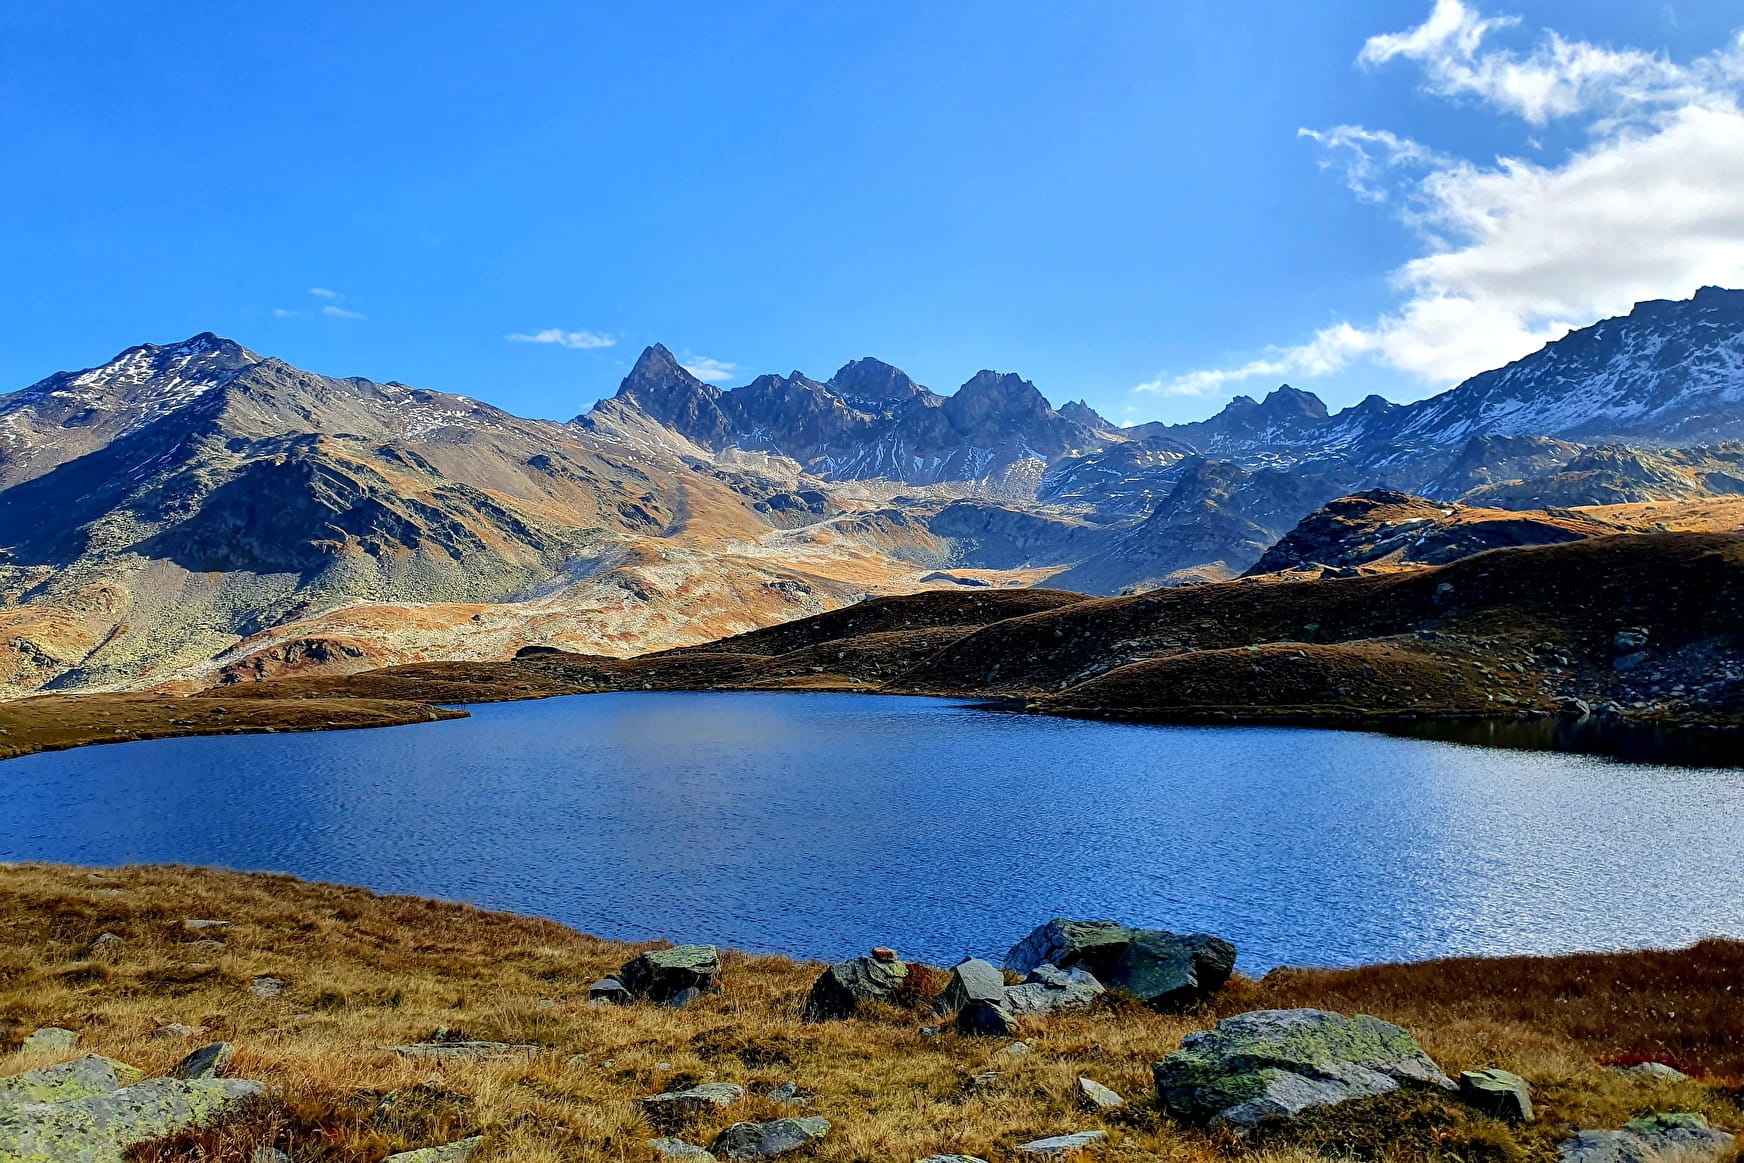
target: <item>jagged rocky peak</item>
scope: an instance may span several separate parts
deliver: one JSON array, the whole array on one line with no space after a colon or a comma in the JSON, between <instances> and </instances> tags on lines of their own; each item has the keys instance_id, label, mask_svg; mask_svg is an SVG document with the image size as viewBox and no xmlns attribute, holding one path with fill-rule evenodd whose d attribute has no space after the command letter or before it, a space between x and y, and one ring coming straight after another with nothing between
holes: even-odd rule
<instances>
[{"instance_id":1,"label":"jagged rocky peak","mask_svg":"<svg viewBox=\"0 0 1744 1163\"><path fill-rule=\"evenodd\" d=\"M963 385L947 402L947 411L961 429L998 419L1025 420L1037 422L1058 416L1036 386L1013 373L1000 373L983 369Z\"/></svg>"},{"instance_id":2,"label":"jagged rocky peak","mask_svg":"<svg viewBox=\"0 0 1744 1163\"><path fill-rule=\"evenodd\" d=\"M868 357L851 361L838 370L828 383L834 393L852 405L870 411L881 411L931 393L900 369L876 359Z\"/></svg>"},{"instance_id":3,"label":"jagged rocky peak","mask_svg":"<svg viewBox=\"0 0 1744 1163\"><path fill-rule=\"evenodd\" d=\"M1226 406L1221 415L1232 420L1238 419L1244 423L1265 425L1315 423L1326 420L1329 414L1324 402L1312 392L1304 392L1285 383L1258 401L1247 395L1238 395Z\"/></svg>"},{"instance_id":4,"label":"jagged rocky peak","mask_svg":"<svg viewBox=\"0 0 1744 1163\"><path fill-rule=\"evenodd\" d=\"M1059 415L1068 420L1099 431L1112 432L1119 431L1115 425L1097 412L1084 399L1066 403L1058 409Z\"/></svg>"}]
</instances>

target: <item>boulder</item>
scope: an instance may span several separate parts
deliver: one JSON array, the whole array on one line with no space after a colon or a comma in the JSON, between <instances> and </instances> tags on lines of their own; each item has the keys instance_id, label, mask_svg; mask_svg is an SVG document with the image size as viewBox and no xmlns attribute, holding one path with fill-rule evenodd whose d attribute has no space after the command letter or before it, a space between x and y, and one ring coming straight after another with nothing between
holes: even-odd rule
<instances>
[{"instance_id":1,"label":"boulder","mask_svg":"<svg viewBox=\"0 0 1744 1163\"><path fill-rule=\"evenodd\" d=\"M874 954L841 962L830 966L814 983L802 1010L802 1021L813 1022L844 1019L854 1016L863 1002L888 997L907 982L909 973L907 964L898 959L885 960Z\"/></svg>"},{"instance_id":2,"label":"boulder","mask_svg":"<svg viewBox=\"0 0 1744 1163\"><path fill-rule=\"evenodd\" d=\"M718 950L711 945L685 945L642 954L624 965L615 977L633 996L663 1003L687 989L693 988L708 992L718 988L720 966Z\"/></svg>"},{"instance_id":3,"label":"boulder","mask_svg":"<svg viewBox=\"0 0 1744 1163\"><path fill-rule=\"evenodd\" d=\"M642 1099L641 1105L645 1115L657 1126L677 1126L693 1118L721 1110L741 1100L746 1092L738 1085L723 1083L707 1083L672 1092L667 1092Z\"/></svg>"},{"instance_id":4,"label":"boulder","mask_svg":"<svg viewBox=\"0 0 1744 1163\"><path fill-rule=\"evenodd\" d=\"M169 1072L171 1077L186 1079L204 1079L218 1077L234 1057L235 1049L230 1043L220 1042L202 1047L187 1055Z\"/></svg>"},{"instance_id":5,"label":"boulder","mask_svg":"<svg viewBox=\"0 0 1744 1163\"><path fill-rule=\"evenodd\" d=\"M1460 1098L1477 1109L1493 1117L1515 1122L1532 1122L1535 1117L1527 1083L1520 1076L1494 1067L1479 1071L1466 1071L1461 1074L1458 1082Z\"/></svg>"},{"instance_id":6,"label":"boulder","mask_svg":"<svg viewBox=\"0 0 1744 1163\"><path fill-rule=\"evenodd\" d=\"M1062 1010L1088 1007L1105 990L1101 983L1086 970L1079 966L1063 969L1045 963L1031 971L1025 983L1005 989L1005 1007L1015 1014L1046 1015Z\"/></svg>"},{"instance_id":7,"label":"boulder","mask_svg":"<svg viewBox=\"0 0 1744 1163\"><path fill-rule=\"evenodd\" d=\"M1027 975L1045 963L1064 968L1083 967L1105 987L1119 987L1155 1009L1174 1009L1190 1005L1221 988L1233 970L1237 952L1233 944L1208 934L1179 935L1163 930L1136 929L1113 921L1077 921L1057 918L1037 928L1008 952L1004 968Z\"/></svg>"},{"instance_id":8,"label":"boulder","mask_svg":"<svg viewBox=\"0 0 1744 1163\"><path fill-rule=\"evenodd\" d=\"M606 977L594 983L589 987L588 996L590 1003L622 1005L634 1000L630 992L616 977Z\"/></svg>"},{"instance_id":9,"label":"boulder","mask_svg":"<svg viewBox=\"0 0 1744 1163\"><path fill-rule=\"evenodd\" d=\"M720 1133L713 1145L714 1152L733 1160L756 1160L770 1158L802 1148L824 1137L830 1129L830 1121L821 1117L785 1118L762 1124L747 1122L734 1124Z\"/></svg>"},{"instance_id":10,"label":"boulder","mask_svg":"<svg viewBox=\"0 0 1744 1163\"><path fill-rule=\"evenodd\" d=\"M286 982L277 978L263 975L252 978L249 988L251 993L256 997L263 999L277 997L285 993L288 987Z\"/></svg>"},{"instance_id":11,"label":"boulder","mask_svg":"<svg viewBox=\"0 0 1744 1163\"><path fill-rule=\"evenodd\" d=\"M1403 1082L1451 1090L1456 1089L1409 1033L1399 1027L1365 1015L1350 1018L1323 1010L1260 1010L1225 1019L1212 1030L1188 1035L1179 1049L1153 1066L1158 1095L1166 1110L1189 1121L1247 1128L1267 1120L1291 1118L1307 1109L1395 1091Z\"/></svg>"},{"instance_id":12,"label":"boulder","mask_svg":"<svg viewBox=\"0 0 1744 1163\"><path fill-rule=\"evenodd\" d=\"M90 1056L80 1060L0 1078L0 1108L30 1104L57 1103L115 1091L143 1080L145 1073L125 1063L98 1056Z\"/></svg>"},{"instance_id":13,"label":"boulder","mask_svg":"<svg viewBox=\"0 0 1744 1163\"><path fill-rule=\"evenodd\" d=\"M1649 1061L1616 1068L1618 1073L1633 1077L1655 1081L1675 1082L1689 1080L1689 1075L1665 1063Z\"/></svg>"},{"instance_id":14,"label":"boulder","mask_svg":"<svg viewBox=\"0 0 1744 1163\"><path fill-rule=\"evenodd\" d=\"M483 1136L474 1136L444 1145L413 1150L388 1156L382 1163L462 1163L473 1155L483 1143Z\"/></svg>"},{"instance_id":15,"label":"boulder","mask_svg":"<svg viewBox=\"0 0 1744 1163\"><path fill-rule=\"evenodd\" d=\"M935 1001L935 1010L941 1014L956 1012L973 1001L984 1001L1003 1005L1007 988L1003 972L990 962L975 958L967 958L954 966L946 986Z\"/></svg>"},{"instance_id":16,"label":"boulder","mask_svg":"<svg viewBox=\"0 0 1744 1163\"><path fill-rule=\"evenodd\" d=\"M1710 1127L1705 1117L1699 1114L1669 1113L1633 1120L1619 1130L1585 1130L1559 1145L1560 1163L1710 1163L1731 1157L1736 1147L1734 1137L1729 1133Z\"/></svg>"},{"instance_id":17,"label":"boulder","mask_svg":"<svg viewBox=\"0 0 1744 1163\"><path fill-rule=\"evenodd\" d=\"M1052 1157L1073 1154L1106 1139L1106 1131L1093 1130L1055 1136L1019 1145L1016 1149L1021 1155L1042 1157Z\"/></svg>"},{"instance_id":18,"label":"boulder","mask_svg":"<svg viewBox=\"0 0 1744 1163\"><path fill-rule=\"evenodd\" d=\"M1081 1105L1094 1110L1112 1110L1122 1108L1125 1104L1124 1098L1113 1090L1089 1078L1081 1077L1077 1081L1075 1089L1077 1097Z\"/></svg>"},{"instance_id":19,"label":"boulder","mask_svg":"<svg viewBox=\"0 0 1744 1163\"><path fill-rule=\"evenodd\" d=\"M56 1163L122 1163L127 1149L186 1130L207 1126L243 1100L262 1093L262 1085L254 1081L151 1079L111 1092L85 1096L69 1101L0 1108L0 1160L52 1160Z\"/></svg>"},{"instance_id":20,"label":"boulder","mask_svg":"<svg viewBox=\"0 0 1744 1163\"><path fill-rule=\"evenodd\" d=\"M76 1046L79 1038L78 1032L58 1027L48 1027L36 1030L25 1038L20 1047L20 1052L31 1053L59 1054L71 1052Z\"/></svg>"},{"instance_id":21,"label":"boulder","mask_svg":"<svg viewBox=\"0 0 1744 1163\"><path fill-rule=\"evenodd\" d=\"M958 1011L955 1021L955 1027L958 1033L969 1036L1014 1037L1019 1028L1015 1017L1001 1004L978 1000L971 1002Z\"/></svg>"},{"instance_id":22,"label":"boulder","mask_svg":"<svg viewBox=\"0 0 1744 1163\"><path fill-rule=\"evenodd\" d=\"M662 1137L648 1140L646 1145L663 1159L678 1161L682 1163L715 1163L716 1156L703 1147L674 1138Z\"/></svg>"}]
</instances>

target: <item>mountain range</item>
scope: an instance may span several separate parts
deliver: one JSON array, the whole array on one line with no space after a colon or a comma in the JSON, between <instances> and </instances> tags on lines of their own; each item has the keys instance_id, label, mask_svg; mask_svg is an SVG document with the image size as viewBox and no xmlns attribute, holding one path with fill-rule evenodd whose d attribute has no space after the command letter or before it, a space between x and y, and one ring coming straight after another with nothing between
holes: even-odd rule
<instances>
[{"instance_id":1,"label":"mountain range","mask_svg":"<svg viewBox=\"0 0 1744 1163\"><path fill-rule=\"evenodd\" d=\"M661 345L646 349L616 393L568 423L523 419L464 396L305 372L214 335L128 349L102 367L58 374L0 399L0 690L203 686L308 670L351 670L429 658L501 658L530 643L616 656L722 637L878 595L942 586L1035 585L1104 593L1235 577L1328 501L1373 487L1512 510L1690 501L1744 490L1744 292L1705 287L1690 300L1646 302L1416 404L1372 398L1333 414L1316 395L1285 386L1193 424L1114 426L1082 402L1055 408L1031 382L986 370L944 396L877 359L854 360L823 381L797 371L724 390L696 379Z\"/></svg>"}]
</instances>

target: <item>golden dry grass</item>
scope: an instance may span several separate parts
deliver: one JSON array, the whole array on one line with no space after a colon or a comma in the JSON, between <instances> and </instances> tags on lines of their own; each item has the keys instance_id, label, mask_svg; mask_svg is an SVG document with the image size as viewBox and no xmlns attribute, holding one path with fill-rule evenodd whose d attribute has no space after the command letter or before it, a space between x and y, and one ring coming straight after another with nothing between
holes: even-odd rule
<instances>
[{"instance_id":1,"label":"golden dry grass","mask_svg":"<svg viewBox=\"0 0 1744 1163\"><path fill-rule=\"evenodd\" d=\"M796 1113L760 1096L791 1080L835 1129L811 1154L822 1160L910 1160L945 1151L1009 1160L1016 1144L1057 1132L1103 1128L1110 1138L1091 1158L1292 1163L1316 1151L1396 1160L1548 1158L1567 1125L1608 1126L1656 1109L1702 1110L1721 1126L1741 1125L1736 1077L1744 1063L1732 990L1744 965L1744 944L1712 942L1684 952L1597 959L1477 960L1347 971L1286 971L1259 982L1237 979L1205 1014L1166 1017L1124 1004L1040 1022L1027 1031L1031 1054L1001 1055L1004 1043L920 1034L930 1014L891 1007L857 1021L805 1025L796 1016L819 965L725 953L723 991L688 1009L588 1007L586 986L643 948L596 940L547 921L274 876L173 867L92 870L34 864L0 866L0 1074L49 1064L15 1052L22 1036L45 1024L80 1030L79 1054L96 1051L160 1073L201 1041L222 1038L239 1047L232 1074L266 1080L272 1098L236 1128L141 1157L245 1161L263 1134L301 1159L367 1162L481 1129L489 1138L477 1162L652 1159L637 1099L688 1081L739 1082L752 1096L729 1111L683 1129L683 1138L706 1144L727 1122ZM1316 1005L1392 1018L1411 1027L1446 1070L1498 1064L1532 1079L1546 1118L1518 1134L1437 1099L1411 1098L1341 1115L1299 1142L1276 1137L1248 1143L1175 1125L1151 1104L1150 1064L1221 1014L1279 1005ZM536 1043L550 1049L528 1060L437 1065L398 1057L384 1047L421 1040L441 1026L477 1039ZM1598 1058L1668 1048L1708 1073L1702 1081L1670 1085L1633 1082L1601 1067ZM1079 1111L1071 1095L1078 1076L1093 1077L1135 1101L1111 1117ZM230 920L222 948L200 946L188 918ZM150 1036L166 1022L209 1027L210 1035L184 1041ZM288 982L282 997L256 998L247 986L259 974ZM92 940L107 930L127 939L112 957L93 957Z\"/></svg>"}]
</instances>

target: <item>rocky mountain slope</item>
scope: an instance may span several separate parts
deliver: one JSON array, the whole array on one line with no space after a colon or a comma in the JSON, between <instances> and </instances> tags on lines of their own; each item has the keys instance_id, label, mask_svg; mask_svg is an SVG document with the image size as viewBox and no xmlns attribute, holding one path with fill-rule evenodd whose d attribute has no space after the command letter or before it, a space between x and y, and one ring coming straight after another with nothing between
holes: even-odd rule
<instances>
[{"instance_id":1,"label":"rocky mountain slope","mask_svg":"<svg viewBox=\"0 0 1744 1163\"><path fill-rule=\"evenodd\" d=\"M344 671L422 659L503 657L532 642L615 656L692 642L834 608L873 595L941 586L1053 585L1100 595L1232 578L1250 569L1307 514L1338 498L1379 487L1494 510L1709 502L1743 491L1744 421L1744 293L1708 288L1684 303L1646 303L1431 399L1403 406L1372 398L1334 415L1312 394L1285 387L1194 424L1116 428L1082 403L1055 408L1020 376L983 371L946 397L877 359L855 360L821 382L796 371L723 390L697 380L660 345L645 350L619 391L567 425L519 418L474 400L402 385L314 375L207 333L176 345L132 347L101 367L58 374L0 400L0 691L205 684L290 673Z\"/></svg>"}]
</instances>

